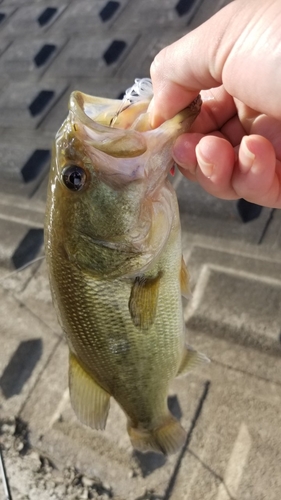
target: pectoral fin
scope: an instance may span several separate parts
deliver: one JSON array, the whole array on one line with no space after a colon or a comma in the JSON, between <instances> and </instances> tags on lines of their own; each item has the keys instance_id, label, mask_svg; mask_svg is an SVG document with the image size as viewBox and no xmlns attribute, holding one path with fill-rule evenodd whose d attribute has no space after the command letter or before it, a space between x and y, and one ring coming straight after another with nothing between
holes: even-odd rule
<instances>
[{"instance_id":1,"label":"pectoral fin","mask_svg":"<svg viewBox=\"0 0 281 500\"><path fill-rule=\"evenodd\" d=\"M77 359L72 353L70 353L69 366L69 382L70 398L72 406L78 418L82 423L95 429L104 429L105 427L110 404L110 395L94 381L92 377L82 368Z\"/></svg>"},{"instance_id":2,"label":"pectoral fin","mask_svg":"<svg viewBox=\"0 0 281 500\"><path fill-rule=\"evenodd\" d=\"M190 346L186 346L180 367L177 376L180 376L185 374L192 370L194 368L203 364L209 363L211 361L202 353L197 351L191 347Z\"/></svg>"},{"instance_id":3,"label":"pectoral fin","mask_svg":"<svg viewBox=\"0 0 281 500\"><path fill-rule=\"evenodd\" d=\"M162 274L161 271L155 278L145 277L137 277L133 284L129 301L129 309L134 325L146 331L154 322L156 313L159 291L160 282Z\"/></svg>"},{"instance_id":4,"label":"pectoral fin","mask_svg":"<svg viewBox=\"0 0 281 500\"><path fill-rule=\"evenodd\" d=\"M181 265L180 276L181 292L184 297L188 298L189 293L190 295L189 280L189 273L183 257L182 256L182 261Z\"/></svg>"}]
</instances>

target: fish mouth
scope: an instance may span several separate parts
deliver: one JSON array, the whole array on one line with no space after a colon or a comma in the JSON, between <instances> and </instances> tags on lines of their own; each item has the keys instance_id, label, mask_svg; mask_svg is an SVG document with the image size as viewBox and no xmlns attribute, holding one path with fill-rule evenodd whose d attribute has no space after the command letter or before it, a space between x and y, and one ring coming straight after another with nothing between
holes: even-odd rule
<instances>
[{"instance_id":1,"label":"fish mouth","mask_svg":"<svg viewBox=\"0 0 281 500\"><path fill-rule=\"evenodd\" d=\"M75 90L71 95L69 105L70 115L70 122L75 133L81 141L112 157L119 158L134 158L143 155L149 147L155 149L158 142L157 148L169 140L188 130L198 114L202 103L201 96L197 96L191 104L173 118L165 122L156 129L151 128L148 109L150 99L135 102L115 100L87 95Z\"/></svg>"},{"instance_id":2,"label":"fish mouth","mask_svg":"<svg viewBox=\"0 0 281 500\"><path fill-rule=\"evenodd\" d=\"M82 121L87 121L87 118L94 122L104 126L116 129L131 130L138 130L138 123L141 116L147 114L147 109L151 99L142 100L144 101L131 102L125 99L121 100L102 98L88 95L79 91L75 91L71 94L69 107L71 111L77 114ZM148 118L146 121L146 131L151 129Z\"/></svg>"},{"instance_id":3,"label":"fish mouth","mask_svg":"<svg viewBox=\"0 0 281 500\"><path fill-rule=\"evenodd\" d=\"M131 158L139 156L146 152L147 148L145 137L139 132L130 128L121 126L113 125L112 124L116 117L122 101L90 96L77 91L71 94L69 106L70 114L70 119L73 129L82 141L111 156L118 158ZM131 120L138 114L133 113Z\"/></svg>"},{"instance_id":4,"label":"fish mouth","mask_svg":"<svg viewBox=\"0 0 281 500\"><path fill-rule=\"evenodd\" d=\"M133 103L128 100L116 100L91 96L75 90L71 95L69 107L71 111L78 116L85 125L91 126L93 123L116 129L129 130L134 130L142 132L153 130L150 124L148 108L151 99L147 99L143 101L138 101ZM174 122L182 123L188 117L189 119L198 115L202 104L202 99L199 93L198 96L184 109L168 122Z\"/></svg>"},{"instance_id":5,"label":"fish mouth","mask_svg":"<svg viewBox=\"0 0 281 500\"><path fill-rule=\"evenodd\" d=\"M83 123L87 123L90 125L93 121L100 124L104 126L110 126L110 122L117 110L120 106L120 101L92 96L83 93L79 91L73 91L70 97L69 108L75 115L80 118Z\"/></svg>"}]
</instances>

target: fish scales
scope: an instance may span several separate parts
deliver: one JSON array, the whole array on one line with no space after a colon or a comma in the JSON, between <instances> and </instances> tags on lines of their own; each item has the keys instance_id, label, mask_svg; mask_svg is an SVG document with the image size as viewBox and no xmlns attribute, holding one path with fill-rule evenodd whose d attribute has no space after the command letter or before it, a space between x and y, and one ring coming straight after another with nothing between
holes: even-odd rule
<instances>
[{"instance_id":1,"label":"fish scales","mask_svg":"<svg viewBox=\"0 0 281 500\"><path fill-rule=\"evenodd\" d=\"M153 450L164 453L174 453L184 442L187 433L170 413L167 406L168 387L175 377L206 358L191 348L186 348L181 296L188 289L187 274L182 259L180 225L176 194L166 177L172 165L171 148L173 140L190 126L200 110L200 99L195 100L184 112L155 130L151 130L147 109L150 98L124 105L118 101L91 97L78 92L71 95L69 116L57 135L50 176L46 214L45 235L46 254L53 300L70 349L69 379L71 402L76 413L83 423L97 429L104 428L109 408L110 396L116 400L127 416L129 433L133 446L143 451Z\"/></svg>"},{"instance_id":2,"label":"fish scales","mask_svg":"<svg viewBox=\"0 0 281 500\"><path fill-rule=\"evenodd\" d=\"M167 392L169 380L176 375L185 337L171 334L182 330L182 316L181 311L178 307L178 298L181 294L179 280L174 280L174 273L178 272L181 252L176 255L168 250L161 259L155 266L166 267L165 279L158 298L158 307L154 323L149 332L140 332L138 327L133 325L128 306L132 285L131 281L117 280L109 282L102 280L89 280L81 271L74 267L69 268L68 262L63 259L56 259L53 271L60 294L66 298L65 317L61 321L71 344L78 357L83 360L86 368L92 372L95 378L116 400L121 402L123 398L123 386L119 396L117 380L127 378L127 392L134 392L139 380L142 385L141 400L139 396L139 407L136 411L140 412L153 395L153 400L157 401L157 396L161 391L161 408ZM165 358L168 351L178 354L171 357L165 362ZM157 412L159 408L154 404L150 411ZM120 353L117 349L121 345ZM146 384L146 391L142 388ZM108 301L111 296L113 301Z\"/></svg>"}]
</instances>

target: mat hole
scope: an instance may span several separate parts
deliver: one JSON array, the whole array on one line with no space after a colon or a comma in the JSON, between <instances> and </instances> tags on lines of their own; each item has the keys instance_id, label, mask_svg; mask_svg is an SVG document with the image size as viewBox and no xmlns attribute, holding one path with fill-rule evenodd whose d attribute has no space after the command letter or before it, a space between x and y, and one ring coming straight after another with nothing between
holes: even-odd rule
<instances>
[{"instance_id":1,"label":"mat hole","mask_svg":"<svg viewBox=\"0 0 281 500\"><path fill-rule=\"evenodd\" d=\"M41 14L38 18L37 20L40 26L44 26L45 25L51 20L56 13L57 12L57 8L51 7L47 7Z\"/></svg>"},{"instance_id":2,"label":"mat hole","mask_svg":"<svg viewBox=\"0 0 281 500\"><path fill-rule=\"evenodd\" d=\"M115 98L121 100L123 99L125 95L125 91L123 91Z\"/></svg>"},{"instance_id":3,"label":"mat hole","mask_svg":"<svg viewBox=\"0 0 281 500\"><path fill-rule=\"evenodd\" d=\"M180 17L186 15L189 10L195 2L197 0L179 0L179 1L175 7L175 9Z\"/></svg>"},{"instance_id":4,"label":"mat hole","mask_svg":"<svg viewBox=\"0 0 281 500\"><path fill-rule=\"evenodd\" d=\"M99 15L103 22L105 22L112 18L113 16L118 9L120 4L116 1L108 1L107 3L99 13Z\"/></svg>"},{"instance_id":5,"label":"mat hole","mask_svg":"<svg viewBox=\"0 0 281 500\"><path fill-rule=\"evenodd\" d=\"M168 397L168 407L173 416L177 418L176 419L180 420L182 416L182 413L179 401L177 396L175 395Z\"/></svg>"},{"instance_id":6,"label":"mat hole","mask_svg":"<svg viewBox=\"0 0 281 500\"><path fill-rule=\"evenodd\" d=\"M237 203L237 209L240 216L243 222L246 223L251 221L259 217L262 211L263 206L262 208L261 206L247 201L243 199L240 199Z\"/></svg>"},{"instance_id":7,"label":"mat hole","mask_svg":"<svg viewBox=\"0 0 281 500\"><path fill-rule=\"evenodd\" d=\"M45 64L46 62L50 57L56 49L56 45L50 44L45 44L37 53L34 58L34 61L37 67L39 67Z\"/></svg>"},{"instance_id":8,"label":"mat hole","mask_svg":"<svg viewBox=\"0 0 281 500\"><path fill-rule=\"evenodd\" d=\"M24 385L28 380L32 374L34 369L42 355L43 348L42 341L39 337L38 339L33 339L21 342L11 358L8 364L4 370L0 380L0 386L5 397L7 399L15 395L20 394Z\"/></svg>"},{"instance_id":9,"label":"mat hole","mask_svg":"<svg viewBox=\"0 0 281 500\"><path fill-rule=\"evenodd\" d=\"M45 107L46 107L53 97L55 93L54 91L51 91L41 90L29 106L30 115L35 116L41 113Z\"/></svg>"},{"instance_id":10,"label":"mat hole","mask_svg":"<svg viewBox=\"0 0 281 500\"><path fill-rule=\"evenodd\" d=\"M22 177L25 183L32 181L39 176L45 165L49 162L50 156L50 150L40 149L36 149L29 158L24 165L21 170Z\"/></svg>"},{"instance_id":11,"label":"mat hole","mask_svg":"<svg viewBox=\"0 0 281 500\"><path fill-rule=\"evenodd\" d=\"M127 44L123 41L119 40L114 40L110 45L103 55L103 57L107 65L110 65L117 61L120 56L124 50Z\"/></svg>"},{"instance_id":12,"label":"mat hole","mask_svg":"<svg viewBox=\"0 0 281 500\"><path fill-rule=\"evenodd\" d=\"M43 244L44 238L43 229L30 229L19 244L12 256L11 259L15 268L18 269L25 265L35 258L36 258Z\"/></svg>"}]
</instances>

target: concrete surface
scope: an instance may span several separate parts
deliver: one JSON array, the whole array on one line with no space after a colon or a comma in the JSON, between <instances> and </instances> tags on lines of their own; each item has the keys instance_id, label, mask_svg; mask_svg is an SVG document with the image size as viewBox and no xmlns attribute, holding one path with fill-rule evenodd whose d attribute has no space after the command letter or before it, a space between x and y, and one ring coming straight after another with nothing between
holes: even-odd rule
<instances>
[{"instance_id":1,"label":"concrete surface","mask_svg":"<svg viewBox=\"0 0 281 500\"><path fill-rule=\"evenodd\" d=\"M156 52L199 24L228 2L216 0L120 0L116 2L84 0L79 1L5 0L0 3L0 129L1 133L0 234L0 440L13 500L81 499L88 498L126 500L279 500L281 487L281 307L281 211L256 207L249 204L217 200L177 175L174 179L182 217L184 254L191 276L192 294L185 308L188 342L211 358L210 365L174 382L169 399L170 410L181 420L189 435L181 452L168 458L153 453L143 454L132 450L126 431L125 417L116 404L112 404L106 429L103 433L89 430L78 422L70 406L67 385L67 349L52 307L44 260L38 260L30 267L16 271L31 260L43 256L42 233L50 148L56 131L67 113L67 102L70 91L76 89L95 95L118 97L137 77L148 76L150 64ZM0 499L5 497L0 481Z\"/></svg>"}]
</instances>

